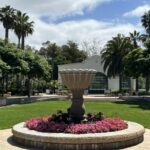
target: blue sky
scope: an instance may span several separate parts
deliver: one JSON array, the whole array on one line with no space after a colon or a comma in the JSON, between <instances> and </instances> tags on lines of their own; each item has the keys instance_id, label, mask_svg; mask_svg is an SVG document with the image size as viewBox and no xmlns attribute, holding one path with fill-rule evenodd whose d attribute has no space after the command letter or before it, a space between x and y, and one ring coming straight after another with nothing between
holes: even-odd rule
<instances>
[{"instance_id":1,"label":"blue sky","mask_svg":"<svg viewBox=\"0 0 150 150\"><path fill-rule=\"evenodd\" d=\"M0 0L1 6L10 5L15 8L27 13L34 22L35 22L34 27L34 34L26 39L26 43L34 47L40 47L42 42L49 40L56 43L61 45L67 42L67 40L72 40L76 42L81 46L84 41L89 43L95 40L99 41L102 48L108 40L120 33L127 35L135 30L139 31L139 32L143 33L144 31L143 27L141 26L140 19L143 14L150 9L150 0L43 0L45 1L39 0L28 0L24 1L20 0ZM2 26L0 23L0 37L4 37L4 31ZM12 41L17 41L16 37L12 32L10 37Z\"/></svg>"},{"instance_id":2,"label":"blue sky","mask_svg":"<svg viewBox=\"0 0 150 150\"><path fill-rule=\"evenodd\" d=\"M115 1L108 2L101 4L100 4L96 6L92 10L84 9L84 13L83 15L77 14L79 15L66 16L62 16L64 17L54 20L50 20L48 16L43 16L40 18L44 20L42 21L49 22L59 23L61 22L71 20L76 20L91 19L91 18L96 20L107 21L115 21L126 22L130 22L135 24L140 21L140 17L132 17L134 18L126 17L128 18L123 17L123 14L136 8L139 6L144 6L142 5L150 4L150 0L149 2L145 0L144 1L140 0L113 0Z\"/></svg>"}]
</instances>

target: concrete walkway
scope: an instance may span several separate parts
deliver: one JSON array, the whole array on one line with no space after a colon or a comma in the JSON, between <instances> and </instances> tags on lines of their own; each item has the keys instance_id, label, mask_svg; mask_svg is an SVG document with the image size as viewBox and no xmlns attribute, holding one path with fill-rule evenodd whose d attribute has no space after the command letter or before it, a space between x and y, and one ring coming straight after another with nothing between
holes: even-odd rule
<instances>
[{"instance_id":1,"label":"concrete walkway","mask_svg":"<svg viewBox=\"0 0 150 150\"><path fill-rule=\"evenodd\" d=\"M11 129L8 129L4 130L0 130L0 150L39 150L37 149L30 149L32 148L28 149L23 147L21 147L15 144L12 140L12 136ZM150 150L150 129L146 129L146 131L144 137L144 141L142 143L132 147L124 149L125 150Z\"/></svg>"}]
</instances>

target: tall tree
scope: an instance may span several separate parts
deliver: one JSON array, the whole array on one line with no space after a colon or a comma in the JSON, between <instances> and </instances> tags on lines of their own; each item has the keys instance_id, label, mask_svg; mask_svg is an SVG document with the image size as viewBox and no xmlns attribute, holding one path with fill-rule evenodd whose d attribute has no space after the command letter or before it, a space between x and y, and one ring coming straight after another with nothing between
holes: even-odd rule
<instances>
[{"instance_id":1,"label":"tall tree","mask_svg":"<svg viewBox=\"0 0 150 150\"><path fill-rule=\"evenodd\" d=\"M15 14L14 27L14 31L17 36L18 40L18 48L20 48L20 41L21 43L20 39L21 41L22 31L22 20L23 16L22 18L23 15L21 11L17 11L16 16Z\"/></svg>"},{"instance_id":2,"label":"tall tree","mask_svg":"<svg viewBox=\"0 0 150 150\"><path fill-rule=\"evenodd\" d=\"M100 40L94 39L91 41L83 41L82 44L82 49L86 52L89 57L93 56L94 55L100 55L100 53L102 49L102 42Z\"/></svg>"},{"instance_id":3,"label":"tall tree","mask_svg":"<svg viewBox=\"0 0 150 150\"><path fill-rule=\"evenodd\" d=\"M6 7L2 7L0 10L0 20L3 24L3 26L5 29L5 45L8 41L9 35L9 29L12 29L14 24L15 13L15 9L13 9L13 8L9 6L4 6Z\"/></svg>"},{"instance_id":4,"label":"tall tree","mask_svg":"<svg viewBox=\"0 0 150 150\"><path fill-rule=\"evenodd\" d=\"M25 13L20 12L22 11L17 11L15 18L14 29L16 36L17 34L18 40L18 47L20 47L20 39L21 41L21 48L24 49L25 45L25 37L26 37L30 34L32 34L34 30L33 31L33 26L34 22L32 20L30 23L29 19L30 19L28 15Z\"/></svg>"},{"instance_id":5,"label":"tall tree","mask_svg":"<svg viewBox=\"0 0 150 150\"><path fill-rule=\"evenodd\" d=\"M27 63L22 59L23 53L21 52L24 52L17 49L17 48L12 45L7 44L7 46L2 47L1 45L0 48L0 57L4 63L5 62L9 68L10 69L4 69L6 70L2 69L1 75L2 73L2 90L3 88L2 92L3 94L4 88L4 84L5 86L6 91L5 89L6 92L8 89L8 80L9 76L13 75L13 76L19 73L25 73L28 68ZM18 80L16 83L17 84ZM3 83L5 82L6 84Z\"/></svg>"},{"instance_id":6,"label":"tall tree","mask_svg":"<svg viewBox=\"0 0 150 150\"><path fill-rule=\"evenodd\" d=\"M51 68L46 59L41 56L37 54L33 54L31 51L27 51L24 53L23 60L25 60L28 64L28 69L26 70L26 74L28 78L27 83L28 96L30 99L31 91L31 79L36 78L42 78L46 79L50 77L50 74Z\"/></svg>"},{"instance_id":7,"label":"tall tree","mask_svg":"<svg viewBox=\"0 0 150 150\"><path fill-rule=\"evenodd\" d=\"M144 14L141 19L142 24L145 29L148 36L147 37L145 41L149 41L150 37L150 9L148 12L144 13ZM145 86L147 93L149 91L150 85L150 78L148 75L146 78L146 88ZM147 51L150 55L150 46L147 45L146 47L148 51Z\"/></svg>"},{"instance_id":8,"label":"tall tree","mask_svg":"<svg viewBox=\"0 0 150 150\"><path fill-rule=\"evenodd\" d=\"M72 41L68 41L67 44L66 44L61 47L62 49L62 53L65 57L66 61L66 63L72 63L81 62L86 59L87 55L85 51L81 51L78 47L78 44Z\"/></svg>"},{"instance_id":9,"label":"tall tree","mask_svg":"<svg viewBox=\"0 0 150 150\"><path fill-rule=\"evenodd\" d=\"M135 30L134 31L133 33L129 33L130 35L130 39L133 45L133 48L136 49L140 46L138 46L138 41L140 41L142 37L141 37L140 33ZM136 90L137 92L139 88L138 87L138 76L136 76Z\"/></svg>"},{"instance_id":10,"label":"tall tree","mask_svg":"<svg viewBox=\"0 0 150 150\"><path fill-rule=\"evenodd\" d=\"M129 76L136 78L140 76L141 75L145 76L145 74L143 72L143 68L144 64L143 64L145 56L144 55L144 50L140 48L136 48L138 49L135 49L130 52L125 56L123 60L125 65L125 73Z\"/></svg>"},{"instance_id":11,"label":"tall tree","mask_svg":"<svg viewBox=\"0 0 150 150\"><path fill-rule=\"evenodd\" d=\"M113 77L117 75L119 76L119 86L120 92L122 89L122 77L124 73L124 67L123 58L127 55L130 50L131 52L132 46L130 42L129 38L128 38L123 35L118 34L115 38L114 36L113 39L107 42L106 46L102 51L102 62L104 65L104 71L107 71L107 75L110 77Z\"/></svg>"},{"instance_id":12,"label":"tall tree","mask_svg":"<svg viewBox=\"0 0 150 150\"><path fill-rule=\"evenodd\" d=\"M130 31L129 35L130 33L130 39L135 49L139 47L138 45L138 41L142 40L141 39L141 36L139 31L138 33L135 29L132 34Z\"/></svg>"},{"instance_id":13,"label":"tall tree","mask_svg":"<svg viewBox=\"0 0 150 150\"><path fill-rule=\"evenodd\" d=\"M141 19L142 24L150 38L150 10L147 12L145 12Z\"/></svg>"},{"instance_id":14,"label":"tall tree","mask_svg":"<svg viewBox=\"0 0 150 150\"><path fill-rule=\"evenodd\" d=\"M26 22L23 27L22 34L22 41L21 48L24 49L25 43L25 37L26 37L30 34L32 34L34 30L33 29L33 23L35 22L32 21L30 22Z\"/></svg>"}]
</instances>

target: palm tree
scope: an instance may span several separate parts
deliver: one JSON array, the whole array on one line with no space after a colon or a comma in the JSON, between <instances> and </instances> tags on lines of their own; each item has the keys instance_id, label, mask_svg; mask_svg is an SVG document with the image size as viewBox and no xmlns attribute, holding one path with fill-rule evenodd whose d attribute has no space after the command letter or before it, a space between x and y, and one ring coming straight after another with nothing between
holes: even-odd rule
<instances>
[{"instance_id":1,"label":"palm tree","mask_svg":"<svg viewBox=\"0 0 150 150\"><path fill-rule=\"evenodd\" d=\"M21 32L22 30L21 26L22 20L22 12L21 11L17 11L15 18L14 25L14 31L18 38L18 48L20 48Z\"/></svg>"},{"instance_id":2,"label":"palm tree","mask_svg":"<svg viewBox=\"0 0 150 150\"><path fill-rule=\"evenodd\" d=\"M142 38L143 40L143 36L140 35L140 32L137 32L135 29L133 33L129 33L130 35L130 39L133 45L134 49L136 49L140 46L138 46L138 41L141 41ZM138 93L138 87L139 89L138 84L138 78L136 78L136 90Z\"/></svg>"},{"instance_id":3,"label":"palm tree","mask_svg":"<svg viewBox=\"0 0 150 150\"><path fill-rule=\"evenodd\" d=\"M130 40L126 37L122 35L118 34L117 37L113 37L113 39L107 42L106 46L102 51L102 62L104 65L104 71L108 71L107 72L108 77L113 77L117 75L119 75L119 86L120 92L122 89L122 78L124 70L124 68L123 59L128 52L131 51L132 47Z\"/></svg>"},{"instance_id":4,"label":"palm tree","mask_svg":"<svg viewBox=\"0 0 150 150\"><path fill-rule=\"evenodd\" d=\"M141 19L142 24L145 29L147 33L147 36L145 36L146 38L145 42L146 41L150 39L150 9L148 12L144 13L144 14ZM148 75L146 78L146 88L145 86L147 93L149 90L150 84L149 86L150 82L149 84L150 78ZM150 47L146 47L148 51L149 54L150 48Z\"/></svg>"},{"instance_id":5,"label":"palm tree","mask_svg":"<svg viewBox=\"0 0 150 150\"><path fill-rule=\"evenodd\" d=\"M29 22L29 16L25 13L20 12L22 11L17 11L15 18L14 29L14 31L18 38L18 46L19 48L21 44L21 48L24 49L25 41L25 37L29 35L27 34L32 34L33 32L33 23L34 23L33 21ZM21 42L19 41L22 40Z\"/></svg>"},{"instance_id":6,"label":"palm tree","mask_svg":"<svg viewBox=\"0 0 150 150\"><path fill-rule=\"evenodd\" d=\"M141 19L142 24L144 28L145 28L148 35L150 36L150 9L148 12L144 13L144 14Z\"/></svg>"},{"instance_id":7,"label":"palm tree","mask_svg":"<svg viewBox=\"0 0 150 150\"><path fill-rule=\"evenodd\" d=\"M13 10L13 8L9 6L4 6L6 7L2 7L0 10L0 20L3 24L3 26L5 29L5 45L8 41L9 35L9 29L12 29L14 24L15 10L14 8Z\"/></svg>"},{"instance_id":8,"label":"palm tree","mask_svg":"<svg viewBox=\"0 0 150 150\"><path fill-rule=\"evenodd\" d=\"M24 13L22 17L23 17L22 20L22 28L21 37L22 39L21 48L24 49L25 43L25 37L26 37L30 34L32 34L34 30L33 31L33 26L34 22L33 21L29 22L29 16L28 16Z\"/></svg>"},{"instance_id":9,"label":"palm tree","mask_svg":"<svg viewBox=\"0 0 150 150\"><path fill-rule=\"evenodd\" d=\"M135 29L133 33L130 32L129 35L130 33L130 39L134 47L134 48L138 48L139 46L138 45L138 41L142 40L141 39L141 36L139 31L138 33Z\"/></svg>"},{"instance_id":10,"label":"palm tree","mask_svg":"<svg viewBox=\"0 0 150 150\"><path fill-rule=\"evenodd\" d=\"M30 34L32 34L34 30L33 29L33 23L35 22L32 21L30 22L26 22L23 27L22 34L22 41L21 48L24 49L25 41L25 37L26 37Z\"/></svg>"}]
</instances>

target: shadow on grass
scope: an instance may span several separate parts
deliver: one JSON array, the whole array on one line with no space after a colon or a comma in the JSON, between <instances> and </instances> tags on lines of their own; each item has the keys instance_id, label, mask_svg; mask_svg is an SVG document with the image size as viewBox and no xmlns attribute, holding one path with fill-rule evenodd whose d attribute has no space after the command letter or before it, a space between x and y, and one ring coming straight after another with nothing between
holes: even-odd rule
<instances>
[{"instance_id":1,"label":"shadow on grass","mask_svg":"<svg viewBox=\"0 0 150 150\"><path fill-rule=\"evenodd\" d=\"M113 102L111 103L122 104L131 105L131 108L139 108L145 110L150 110L150 102L149 102L145 100L124 100L126 101L121 101Z\"/></svg>"}]
</instances>

